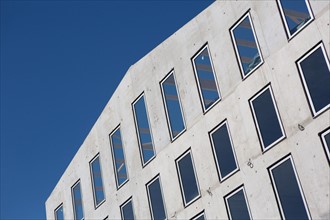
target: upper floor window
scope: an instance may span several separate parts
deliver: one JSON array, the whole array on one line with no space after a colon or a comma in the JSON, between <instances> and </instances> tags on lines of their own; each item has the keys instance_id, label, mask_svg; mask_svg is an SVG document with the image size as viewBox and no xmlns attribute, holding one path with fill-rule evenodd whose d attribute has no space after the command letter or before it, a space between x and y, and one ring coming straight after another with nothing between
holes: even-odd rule
<instances>
[{"instance_id":1,"label":"upper floor window","mask_svg":"<svg viewBox=\"0 0 330 220\"><path fill-rule=\"evenodd\" d=\"M246 219L244 220L252 219L250 211L247 202L245 191L243 186L242 186L230 193L229 195L225 196L225 200L229 219L235 220L236 219Z\"/></svg>"},{"instance_id":2,"label":"upper floor window","mask_svg":"<svg viewBox=\"0 0 330 220\"><path fill-rule=\"evenodd\" d=\"M236 54L239 64L241 72L243 79L244 79L248 76L255 70L263 63L263 59L261 54L259 45L256 36L253 26L251 18L249 11L230 29L231 35L233 41Z\"/></svg>"},{"instance_id":3,"label":"upper floor window","mask_svg":"<svg viewBox=\"0 0 330 220\"><path fill-rule=\"evenodd\" d=\"M74 219L77 220L83 220L84 218L84 214L82 200L81 188L80 184L80 180L78 180L78 182L73 185L71 189L72 191L72 196L74 212Z\"/></svg>"},{"instance_id":4,"label":"upper floor window","mask_svg":"<svg viewBox=\"0 0 330 220\"><path fill-rule=\"evenodd\" d=\"M94 204L96 208L105 200L103 188L102 175L100 163L100 158L98 153L91 161L90 164L90 169L92 178L94 199Z\"/></svg>"},{"instance_id":5,"label":"upper floor window","mask_svg":"<svg viewBox=\"0 0 330 220\"><path fill-rule=\"evenodd\" d=\"M137 132L140 151L143 166L147 164L155 155L154 147L150 128L146 104L145 105L144 93L142 93L132 105L133 106L133 110Z\"/></svg>"},{"instance_id":6,"label":"upper floor window","mask_svg":"<svg viewBox=\"0 0 330 220\"><path fill-rule=\"evenodd\" d=\"M167 219L166 214L164 202L163 197L162 189L161 188L160 177L159 175L146 184L147 191L149 202L150 209L152 218L154 220L160 220Z\"/></svg>"},{"instance_id":7,"label":"upper floor window","mask_svg":"<svg viewBox=\"0 0 330 220\"><path fill-rule=\"evenodd\" d=\"M63 205L62 203L58 208L55 209L55 220L64 220Z\"/></svg>"},{"instance_id":8,"label":"upper floor window","mask_svg":"<svg viewBox=\"0 0 330 220\"><path fill-rule=\"evenodd\" d=\"M313 20L313 16L308 0L277 0L278 5L280 10L280 12L285 28L288 38L291 38L299 32L299 31Z\"/></svg>"},{"instance_id":9,"label":"upper floor window","mask_svg":"<svg viewBox=\"0 0 330 220\"><path fill-rule=\"evenodd\" d=\"M324 149L326 153L329 163L330 163L330 128L327 129L321 133L321 137L322 143L324 147Z\"/></svg>"},{"instance_id":10,"label":"upper floor window","mask_svg":"<svg viewBox=\"0 0 330 220\"><path fill-rule=\"evenodd\" d=\"M205 220L206 218L205 219L205 214L203 210L202 212L198 214L189 220Z\"/></svg>"},{"instance_id":11,"label":"upper floor window","mask_svg":"<svg viewBox=\"0 0 330 220\"><path fill-rule=\"evenodd\" d=\"M330 107L330 66L329 61L326 54L325 49L322 43L320 43L313 48L306 54L300 58L297 62L297 64L305 92L307 95L312 112L314 117L318 115Z\"/></svg>"},{"instance_id":12,"label":"upper floor window","mask_svg":"<svg viewBox=\"0 0 330 220\"><path fill-rule=\"evenodd\" d=\"M129 199L125 202L125 203L120 206L121 212L122 220L132 220L136 219L134 217L133 207L132 198L131 198Z\"/></svg>"},{"instance_id":13,"label":"upper floor window","mask_svg":"<svg viewBox=\"0 0 330 220\"><path fill-rule=\"evenodd\" d=\"M161 82L161 87L166 114L170 132L171 140L173 140L181 134L185 129L185 125L182 112L182 109L179 96L177 90L176 85L176 81L174 75L174 71L171 71Z\"/></svg>"},{"instance_id":14,"label":"upper floor window","mask_svg":"<svg viewBox=\"0 0 330 220\"><path fill-rule=\"evenodd\" d=\"M208 45L205 45L192 59L195 75L202 104L203 110L205 112L213 106L216 102L220 100L220 95L216 78L215 73L209 51Z\"/></svg>"}]
</instances>

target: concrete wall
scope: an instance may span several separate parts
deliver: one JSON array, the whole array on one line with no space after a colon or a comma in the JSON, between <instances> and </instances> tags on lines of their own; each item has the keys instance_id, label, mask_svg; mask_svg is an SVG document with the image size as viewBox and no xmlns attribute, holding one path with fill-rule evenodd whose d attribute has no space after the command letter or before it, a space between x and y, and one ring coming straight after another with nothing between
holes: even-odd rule
<instances>
[{"instance_id":1,"label":"concrete wall","mask_svg":"<svg viewBox=\"0 0 330 220\"><path fill-rule=\"evenodd\" d=\"M312 219L330 219L329 206L330 181L329 166L318 133L329 126L330 109L313 119L300 79L295 61L316 44L322 40L329 57L330 45L330 5L329 1L309 1L316 19L291 40L287 39L276 1L217 1L153 50L130 68L77 153L46 202L47 219L54 219L54 209L63 202L65 219L74 219L71 194L71 187L79 178L81 182L85 219L104 219L107 215L111 219L120 219L120 205L131 196L136 219L150 219L150 214L145 184L160 172L168 218L188 219L204 209L207 219L228 219L223 197L241 184L244 184L252 216L256 219L279 219L280 215L267 169L272 164L291 152ZM263 154L247 100L255 94L270 81L287 138ZM249 9L264 60L263 64L246 79L242 80L229 32L230 27ZM222 100L209 111L203 114L190 58L207 42L208 43L221 93ZM223 182L219 182L208 133L224 119L227 119L240 170ZM173 67L181 100L187 129L178 139L171 143L166 120L159 83ZM157 157L142 169L131 104L144 90L151 126ZM197 175L202 197L184 209L174 160L182 154L191 146ZM129 181L117 191L108 134L120 123ZM88 162L99 152L100 156L106 201L95 210ZM246 164L249 160L254 164L252 169ZM302 125L305 129L299 131L298 124ZM211 194L205 191L210 189Z\"/></svg>"}]
</instances>

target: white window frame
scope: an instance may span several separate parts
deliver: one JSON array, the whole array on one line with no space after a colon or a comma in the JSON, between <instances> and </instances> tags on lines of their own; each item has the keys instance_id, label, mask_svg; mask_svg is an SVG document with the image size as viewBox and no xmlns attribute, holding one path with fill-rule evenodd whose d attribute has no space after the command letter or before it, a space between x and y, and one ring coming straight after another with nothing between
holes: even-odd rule
<instances>
[{"instance_id":1,"label":"white window frame","mask_svg":"<svg viewBox=\"0 0 330 220\"><path fill-rule=\"evenodd\" d=\"M180 135L186 131L186 126L184 114L181 102L181 100L179 92L177 85L176 78L174 73L175 73L174 69L170 71L160 83L161 90L162 94L162 98L164 105L166 116L168 126L170 135L171 141L172 142L177 139ZM163 86L164 82L172 75L173 75L175 86L178 98L178 100L181 112L184 128L183 130L174 137L173 136L172 131L171 124L168 111L168 107L166 101L166 97L165 92Z\"/></svg>"},{"instance_id":2,"label":"white window frame","mask_svg":"<svg viewBox=\"0 0 330 220\"><path fill-rule=\"evenodd\" d=\"M252 18L250 14L250 11L248 11L238 20L234 26L230 28L230 32L233 44L234 44L234 47L237 60L238 61L241 74L243 80L247 78L249 76L264 63L264 60L261 51L260 47L255 31ZM240 25L246 17L249 17L251 28L257 48L258 52L260 56L261 62L251 70L245 76L243 66L241 60L236 42L236 40L234 34L234 29Z\"/></svg>"},{"instance_id":3,"label":"white window frame","mask_svg":"<svg viewBox=\"0 0 330 220\"><path fill-rule=\"evenodd\" d=\"M63 212L63 217L65 220L64 215L64 207L62 202L54 211L55 220L59 220L57 218L57 212L61 207Z\"/></svg>"},{"instance_id":4,"label":"white window frame","mask_svg":"<svg viewBox=\"0 0 330 220\"><path fill-rule=\"evenodd\" d=\"M190 219L191 220L195 220L202 216L203 216L205 220L206 220L206 217L204 209L203 211L202 211Z\"/></svg>"},{"instance_id":5,"label":"white window frame","mask_svg":"<svg viewBox=\"0 0 330 220\"><path fill-rule=\"evenodd\" d=\"M329 163L330 163L330 156L329 147L325 139L325 136L329 134L330 134L330 127L326 129L327 130L322 131L320 135L324 149Z\"/></svg>"},{"instance_id":6,"label":"white window frame","mask_svg":"<svg viewBox=\"0 0 330 220\"><path fill-rule=\"evenodd\" d=\"M254 122L256 127L259 140L260 144L261 144L262 150L263 153L267 151L280 142L287 137L286 136L286 135L277 106L276 101L274 97L273 91L270 82L269 84L259 91L250 99L249 100L250 107L252 112ZM276 114L280 127L282 134L282 136L278 138L278 139L268 146L266 148L264 145L261 133L256 115L253 104L253 101L259 97L264 91L269 90L270 92L273 104L273 106L275 109Z\"/></svg>"},{"instance_id":7,"label":"white window frame","mask_svg":"<svg viewBox=\"0 0 330 220\"><path fill-rule=\"evenodd\" d=\"M130 199L127 199L124 203L120 205L121 219L124 219L123 216L124 218L123 207L125 207L130 201L132 205L132 210L134 218L135 220L135 215L134 210L132 197L128 198Z\"/></svg>"},{"instance_id":8,"label":"white window frame","mask_svg":"<svg viewBox=\"0 0 330 220\"><path fill-rule=\"evenodd\" d=\"M81 184L81 180L79 178L78 181L75 182L71 188L71 192L72 200L73 204L74 220L84 220L85 218L84 208L83 201L83 197ZM74 193L73 189L79 184L80 184L80 188L81 202L82 208L83 218L79 219L76 219L76 214L75 199Z\"/></svg>"},{"instance_id":9,"label":"white window frame","mask_svg":"<svg viewBox=\"0 0 330 220\"><path fill-rule=\"evenodd\" d=\"M277 190L274 178L272 172L272 170L279 166L283 163L288 160L290 160L295 176L299 189L301 195L305 208L307 214L309 219L311 219L311 218L306 200L301 186L297 172L295 166L293 159L291 154L290 154L286 156L273 164L269 167L268 166L268 171L271 179L271 183L275 193L276 199L280 213L282 219L285 219L284 213L282 207L282 206Z\"/></svg>"},{"instance_id":10,"label":"white window frame","mask_svg":"<svg viewBox=\"0 0 330 220\"><path fill-rule=\"evenodd\" d=\"M276 0L278 5L279 11L280 9L280 14L282 21L283 21L286 33L288 39L290 40L295 36L303 29L314 20L314 16L313 14L308 0L305 0L306 5L311 19L301 27L293 34L291 35L287 22L285 16L284 12L282 7L281 0Z\"/></svg>"},{"instance_id":11,"label":"white window frame","mask_svg":"<svg viewBox=\"0 0 330 220\"><path fill-rule=\"evenodd\" d=\"M89 163L91 178L92 184L93 196L94 204L94 208L97 209L100 205L104 203L106 199L105 196L104 185L102 171L100 156L100 153L97 153L92 159ZM98 158L99 160L100 172L102 184L103 189L104 199L97 204L96 197L96 190L94 184L94 177L92 167L92 163Z\"/></svg>"},{"instance_id":12,"label":"white window frame","mask_svg":"<svg viewBox=\"0 0 330 220\"><path fill-rule=\"evenodd\" d=\"M160 174L157 174L153 179L146 184L146 187L148 199L149 208L151 215L151 219L154 220L153 212L152 207L150 195L149 190L149 186L158 179L159 180L161 195L162 195L162 199L165 213L165 217L167 217L163 220L167 220L168 219L167 214L166 206L164 198L163 189L161 181Z\"/></svg>"},{"instance_id":13,"label":"white window frame","mask_svg":"<svg viewBox=\"0 0 330 220\"><path fill-rule=\"evenodd\" d=\"M220 91L216 74L211 54L208 43L205 44L205 45L201 47L198 51L191 59L193 67L195 78L197 85L199 93L199 95L202 105L204 115L206 113L214 106L219 102L221 101L222 97ZM205 48L206 48L209 55L212 71L214 78L214 79L216 86L217 91L219 98L210 106L206 109L205 110L205 105L202 90L199 81L199 79L195 62L196 57L198 57L202 52Z\"/></svg>"},{"instance_id":14,"label":"white window frame","mask_svg":"<svg viewBox=\"0 0 330 220\"><path fill-rule=\"evenodd\" d=\"M241 190L243 190L244 197L246 205L248 210L249 216L251 220L253 219L251 213L251 212L247 198L244 185L243 185L239 186L239 187L235 189L224 197L225 202L226 206L226 208L229 219L233 219L232 218L229 205L228 200L231 197Z\"/></svg>"},{"instance_id":15,"label":"white window frame","mask_svg":"<svg viewBox=\"0 0 330 220\"><path fill-rule=\"evenodd\" d=\"M303 84L303 87L305 92L307 96L309 105L312 111L313 116L314 118L316 117L325 111L329 108L330 108L330 103L324 107L320 110L316 112L312 98L307 85L303 71L300 64L302 62L314 52L318 49L321 48L323 54L327 65L330 71L330 64L328 59L327 54L324 47L323 42L320 42L304 55L301 57L296 61L299 72L300 77Z\"/></svg>"},{"instance_id":16,"label":"white window frame","mask_svg":"<svg viewBox=\"0 0 330 220\"><path fill-rule=\"evenodd\" d=\"M177 172L179 180L181 193L183 199L184 205L184 207L186 207L193 203L194 201L198 200L201 196L200 188L197 176L197 174L193 158L191 148L190 148L186 151L175 160ZM188 154L189 154L191 159L193 171L194 173L196 184L198 192L198 195L189 202L186 201L184 191L182 182L181 177L181 175L179 167L179 161L187 155Z\"/></svg>"},{"instance_id":17,"label":"white window frame","mask_svg":"<svg viewBox=\"0 0 330 220\"><path fill-rule=\"evenodd\" d=\"M144 92L142 92L136 99L132 104L133 113L135 126L136 131L137 135L139 148L140 150L140 154L142 165L142 167L144 167L148 164L156 157L156 153L154 145L153 135L149 117L149 113L148 113L146 96ZM140 139L139 128L137 119L135 111L135 104L142 98L144 98L144 103L147 117L149 128L149 130L151 138L152 146L154 154L148 161L144 162L143 151L142 145Z\"/></svg>"},{"instance_id":18,"label":"white window frame","mask_svg":"<svg viewBox=\"0 0 330 220\"><path fill-rule=\"evenodd\" d=\"M109 134L109 138L110 144L112 157L114 169L115 176L116 180L116 184L117 190L122 187L125 183L129 181L129 176L127 168L126 160L126 156L124 147L122 139L122 133L120 129L120 124ZM124 163L125 165L127 178L123 183L119 184L119 180L117 172L116 163L115 155L114 154L115 148L111 138L116 131L117 131L120 130L122 148L123 150L124 159Z\"/></svg>"},{"instance_id":19,"label":"white window frame","mask_svg":"<svg viewBox=\"0 0 330 220\"><path fill-rule=\"evenodd\" d=\"M237 160L235 150L234 148L230 130L229 131L229 126L226 118L225 120L215 127L209 132L209 136L211 143L212 151L216 164L218 174L220 181L221 182L222 182L231 176L235 173L240 170ZM228 135L230 140L232 151L233 153L236 166L236 169L235 169L231 172L225 176L222 176L220 168L220 166L216 153L214 142L212 136L212 134L216 132L221 126L226 126Z\"/></svg>"}]
</instances>

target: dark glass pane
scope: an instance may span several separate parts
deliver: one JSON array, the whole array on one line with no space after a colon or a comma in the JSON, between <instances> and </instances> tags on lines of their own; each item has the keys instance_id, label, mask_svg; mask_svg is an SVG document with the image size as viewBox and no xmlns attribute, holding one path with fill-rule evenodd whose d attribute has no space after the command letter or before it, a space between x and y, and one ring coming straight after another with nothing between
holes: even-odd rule
<instances>
[{"instance_id":1,"label":"dark glass pane","mask_svg":"<svg viewBox=\"0 0 330 220\"><path fill-rule=\"evenodd\" d=\"M97 157L91 164L93 179L95 199L95 204L97 205L104 200L104 196L103 187L101 170L100 166L99 157Z\"/></svg>"},{"instance_id":2,"label":"dark glass pane","mask_svg":"<svg viewBox=\"0 0 330 220\"><path fill-rule=\"evenodd\" d=\"M229 210L231 217L232 220L245 220L250 219L250 217L247 205L244 194L243 189L240 190L229 198L227 199L228 205Z\"/></svg>"},{"instance_id":3,"label":"dark glass pane","mask_svg":"<svg viewBox=\"0 0 330 220\"><path fill-rule=\"evenodd\" d=\"M270 89L268 89L263 92L256 98L252 101L253 108L255 113L256 121L258 125L259 129L259 135L261 135L261 137L263 144L263 148L266 149L273 143L279 139L284 135L282 132L280 123L276 113L275 107L272 99Z\"/></svg>"},{"instance_id":4,"label":"dark glass pane","mask_svg":"<svg viewBox=\"0 0 330 220\"><path fill-rule=\"evenodd\" d=\"M152 183L148 186L148 187L150 198L150 202L152 207L153 219L158 220L166 219L165 209L164 207L163 200L161 192L160 184L159 179L157 179Z\"/></svg>"},{"instance_id":5,"label":"dark glass pane","mask_svg":"<svg viewBox=\"0 0 330 220\"><path fill-rule=\"evenodd\" d=\"M199 193L195 175L194 171L191 157L190 153L188 153L182 158L178 162L178 166L180 174L180 177L184 194L186 204L188 203L198 196L199 196Z\"/></svg>"},{"instance_id":6,"label":"dark glass pane","mask_svg":"<svg viewBox=\"0 0 330 220\"><path fill-rule=\"evenodd\" d=\"M276 191L277 191L285 219L309 219L304 203L295 174L293 168L292 164L290 159L288 159L280 165L275 168L271 170L275 183Z\"/></svg>"},{"instance_id":7,"label":"dark glass pane","mask_svg":"<svg viewBox=\"0 0 330 220\"><path fill-rule=\"evenodd\" d=\"M330 133L329 133L325 135L324 137L326 144L327 149L328 147L328 152L330 152Z\"/></svg>"},{"instance_id":8,"label":"dark glass pane","mask_svg":"<svg viewBox=\"0 0 330 220\"><path fill-rule=\"evenodd\" d=\"M122 210L123 220L133 220L134 218L134 216L132 202L130 201L122 207Z\"/></svg>"},{"instance_id":9,"label":"dark glass pane","mask_svg":"<svg viewBox=\"0 0 330 220\"><path fill-rule=\"evenodd\" d=\"M162 83L162 85L166 106L170 124L172 136L174 138L185 129L182 113L180 106L179 99L177 92L175 81L173 73Z\"/></svg>"},{"instance_id":10,"label":"dark glass pane","mask_svg":"<svg viewBox=\"0 0 330 220\"><path fill-rule=\"evenodd\" d=\"M134 105L134 109L135 113L137 126L138 128L140 147L142 152L143 160L144 163L148 162L154 155L153 145L150 130L146 109L144 98L144 96L142 96Z\"/></svg>"},{"instance_id":11,"label":"dark glass pane","mask_svg":"<svg viewBox=\"0 0 330 220\"><path fill-rule=\"evenodd\" d=\"M200 215L195 218L192 219L194 220L205 220L204 213Z\"/></svg>"},{"instance_id":12,"label":"dark glass pane","mask_svg":"<svg viewBox=\"0 0 330 220\"><path fill-rule=\"evenodd\" d=\"M222 126L218 128L215 132L213 132L211 136L213 141L214 152L218 162L218 166L220 170L221 179L222 178L223 178L232 172L237 169L236 161L235 160L233 151L229 135L226 124L223 124Z\"/></svg>"},{"instance_id":13,"label":"dark glass pane","mask_svg":"<svg viewBox=\"0 0 330 220\"><path fill-rule=\"evenodd\" d=\"M55 220L64 220L63 206L62 206L58 208L55 213Z\"/></svg>"},{"instance_id":14,"label":"dark glass pane","mask_svg":"<svg viewBox=\"0 0 330 220\"><path fill-rule=\"evenodd\" d=\"M316 112L322 109L326 106L330 104L330 71L328 66L326 62L326 59L320 47L311 54L300 63L301 69L307 85L307 88L311 97L315 111Z\"/></svg>"},{"instance_id":15,"label":"dark glass pane","mask_svg":"<svg viewBox=\"0 0 330 220\"><path fill-rule=\"evenodd\" d=\"M114 155L114 163L116 171L116 176L117 186L119 186L121 185L128 179L126 167L125 163L125 159L123 147L121 137L120 127L115 132L111 134L111 137L112 151Z\"/></svg>"},{"instance_id":16,"label":"dark glass pane","mask_svg":"<svg viewBox=\"0 0 330 220\"><path fill-rule=\"evenodd\" d=\"M252 27L249 16L246 16L244 20L240 22L240 23L233 31L234 39L236 44L236 48L238 52L241 65L241 66L243 70L243 75L246 76L258 65L262 62L260 56L261 56L252 30Z\"/></svg>"},{"instance_id":17,"label":"dark glass pane","mask_svg":"<svg viewBox=\"0 0 330 220\"><path fill-rule=\"evenodd\" d=\"M198 80L204 105L204 109L206 110L215 102L220 98L217 88L214 73L212 68L210 55L209 55L207 47L205 47L201 53L195 58L194 59L194 63L197 73L197 80Z\"/></svg>"},{"instance_id":18,"label":"dark glass pane","mask_svg":"<svg viewBox=\"0 0 330 220\"><path fill-rule=\"evenodd\" d=\"M84 218L83 212L82 199L80 186L80 182L76 184L73 189L74 208L75 212L75 218L76 220L80 220Z\"/></svg>"}]
</instances>

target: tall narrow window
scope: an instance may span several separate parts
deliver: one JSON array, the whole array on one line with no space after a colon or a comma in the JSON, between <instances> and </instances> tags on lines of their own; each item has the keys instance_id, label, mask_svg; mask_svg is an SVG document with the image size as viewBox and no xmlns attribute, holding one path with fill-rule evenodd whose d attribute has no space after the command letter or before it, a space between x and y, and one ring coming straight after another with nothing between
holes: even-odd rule
<instances>
[{"instance_id":1,"label":"tall narrow window","mask_svg":"<svg viewBox=\"0 0 330 220\"><path fill-rule=\"evenodd\" d=\"M189 220L205 220L205 218L206 220L205 215L203 210L202 212L198 214Z\"/></svg>"},{"instance_id":2,"label":"tall narrow window","mask_svg":"<svg viewBox=\"0 0 330 220\"><path fill-rule=\"evenodd\" d=\"M93 189L94 199L94 205L96 209L104 200L105 200L103 188L102 175L100 163L100 158L98 153L91 161L90 164L90 168L92 180Z\"/></svg>"},{"instance_id":3,"label":"tall narrow window","mask_svg":"<svg viewBox=\"0 0 330 220\"><path fill-rule=\"evenodd\" d=\"M321 138L324 148L325 151L329 162L330 164L330 128L328 128L328 129L322 132L321 134Z\"/></svg>"},{"instance_id":4,"label":"tall narrow window","mask_svg":"<svg viewBox=\"0 0 330 220\"><path fill-rule=\"evenodd\" d=\"M239 64L243 79L245 79L249 75L263 63L263 59L260 50L259 46L253 26L251 19L250 13L249 12L241 18L230 30L232 39L233 41L236 54Z\"/></svg>"},{"instance_id":5,"label":"tall narrow window","mask_svg":"<svg viewBox=\"0 0 330 220\"><path fill-rule=\"evenodd\" d=\"M230 134L229 131L227 121L224 121L210 132L210 137L212 146L212 150L215 157L216 165L220 180L221 181L228 177L239 169L237 163Z\"/></svg>"},{"instance_id":6,"label":"tall narrow window","mask_svg":"<svg viewBox=\"0 0 330 220\"><path fill-rule=\"evenodd\" d=\"M246 219L244 220L252 219L250 211L247 204L247 201L244 188L243 186L242 186L230 193L229 195L225 196L225 201L229 219L235 220L238 219Z\"/></svg>"},{"instance_id":7,"label":"tall narrow window","mask_svg":"<svg viewBox=\"0 0 330 220\"><path fill-rule=\"evenodd\" d=\"M308 0L277 0L278 5L280 10L280 12L285 28L288 38L291 38L299 32L299 31L313 20L313 15L311 11L311 9L309 5Z\"/></svg>"},{"instance_id":8,"label":"tall narrow window","mask_svg":"<svg viewBox=\"0 0 330 220\"><path fill-rule=\"evenodd\" d=\"M220 95L216 78L209 50L208 45L205 45L192 59L196 80L198 85L199 92L200 98L201 96L203 110L204 112L208 110L210 108L219 100L220 100Z\"/></svg>"},{"instance_id":9,"label":"tall narrow window","mask_svg":"<svg viewBox=\"0 0 330 220\"><path fill-rule=\"evenodd\" d=\"M285 138L284 130L281 122L279 114L277 108L275 104L275 100L272 92L270 84L269 84L255 95L249 101L252 111L253 116L257 130L260 142L261 142L262 148L263 151L267 150Z\"/></svg>"},{"instance_id":10,"label":"tall narrow window","mask_svg":"<svg viewBox=\"0 0 330 220\"><path fill-rule=\"evenodd\" d=\"M64 220L63 205L62 203L58 208L55 209L55 220Z\"/></svg>"},{"instance_id":11,"label":"tall narrow window","mask_svg":"<svg viewBox=\"0 0 330 220\"><path fill-rule=\"evenodd\" d=\"M74 219L77 220L83 220L84 218L84 214L82 201L82 197L80 184L80 180L78 180L78 182L73 185L71 190L72 190L73 207L74 209Z\"/></svg>"},{"instance_id":12,"label":"tall narrow window","mask_svg":"<svg viewBox=\"0 0 330 220\"><path fill-rule=\"evenodd\" d=\"M174 71L171 71L161 82L161 87L166 114L170 132L171 140L173 140L181 134L185 129L185 125L183 117L181 105L179 96L177 91L175 78L174 75Z\"/></svg>"},{"instance_id":13,"label":"tall narrow window","mask_svg":"<svg viewBox=\"0 0 330 220\"><path fill-rule=\"evenodd\" d=\"M329 61L326 54L325 49L322 43L320 43L306 54L300 58L297 62L298 67L302 82L309 101L310 106L314 117L318 115L330 107L330 66Z\"/></svg>"},{"instance_id":14,"label":"tall narrow window","mask_svg":"<svg viewBox=\"0 0 330 220\"><path fill-rule=\"evenodd\" d=\"M200 197L200 193L197 178L196 180L196 175L194 166L190 149L187 151L182 155L178 158L176 160L176 166L177 168L180 185L181 191L183 195L183 199L184 205L185 207L190 204L196 200Z\"/></svg>"},{"instance_id":15,"label":"tall narrow window","mask_svg":"<svg viewBox=\"0 0 330 220\"><path fill-rule=\"evenodd\" d=\"M133 220L135 219L134 216L132 200L132 198L131 198L129 199L128 199L125 203L121 205L120 210L121 208L121 212L122 220Z\"/></svg>"},{"instance_id":16,"label":"tall narrow window","mask_svg":"<svg viewBox=\"0 0 330 220\"><path fill-rule=\"evenodd\" d=\"M128 181L128 176L126 168L125 160L125 156L121 137L120 126L118 126L110 135L110 140L112 152L114 168L115 168L115 173L116 179L117 189L121 186L127 181Z\"/></svg>"},{"instance_id":17,"label":"tall narrow window","mask_svg":"<svg viewBox=\"0 0 330 220\"><path fill-rule=\"evenodd\" d=\"M294 167L291 155L281 160L268 168L271 178L272 183L276 196L279 205L279 209L282 217L282 219L310 219L310 217L307 206L306 202L302 193L301 187Z\"/></svg>"},{"instance_id":18,"label":"tall narrow window","mask_svg":"<svg viewBox=\"0 0 330 220\"><path fill-rule=\"evenodd\" d=\"M149 202L150 209L151 213L152 219L157 220L165 219L167 218L166 215L165 207L163 198L162 191L160 183L160 176L158 175L152 180L148 183L146 185Z\"/></svg>"},{"instance_id":19,"label":"tall narrow window","mask_svg":"<svg viewBox=\"0 0 330 220\"><path fill-rule=\"evenodd\" d=\"M150 127L144 98L144 94L142 93L138 98L132 105L133 107L133 111L135 118L136 127L137 131L140 150L143 166L147 164L155 155L154 149Z\"/></svg>"}]
</instances>

